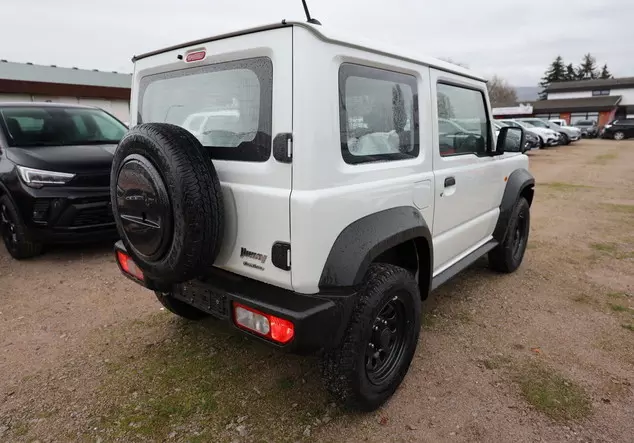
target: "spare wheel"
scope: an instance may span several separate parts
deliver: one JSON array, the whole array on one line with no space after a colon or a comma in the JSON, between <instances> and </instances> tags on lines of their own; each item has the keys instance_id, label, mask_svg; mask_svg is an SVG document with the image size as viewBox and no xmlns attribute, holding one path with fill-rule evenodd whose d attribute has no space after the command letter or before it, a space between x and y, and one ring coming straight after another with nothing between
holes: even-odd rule
<instances>
[{"instance_id":1,"label":"spare wheel","mask_svg":"<svg viewBox=\"0 0 634 443\"><path fill-rule=\"evenodd\" d=\"M130 130L120 142L115 153L111 173L111 195L113 211L119 233L128 251L147 277L162 284L171 284L183 282L204 274L213 264L220 249L224 225L224 211L220 182L210 157L198 140L188 131L178 126L160 123L149 123L139 125Z\"/></svg>"}]
</instances>

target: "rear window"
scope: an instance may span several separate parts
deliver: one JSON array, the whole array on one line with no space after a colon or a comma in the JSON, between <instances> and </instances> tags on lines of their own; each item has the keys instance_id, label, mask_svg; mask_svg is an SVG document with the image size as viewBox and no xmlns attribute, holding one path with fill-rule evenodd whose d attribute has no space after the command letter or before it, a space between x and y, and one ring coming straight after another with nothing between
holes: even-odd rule
<instances>
[{"instance_id":1,"label":"rear window","mask_svg":"<svg viewBox=\"0 0 634 443\"><path fill-rule=\"evenodd\" d=\"M212 158L218 159L248 161L265 161L270 157L272 116L272 62L267 56L191 68L143 77L141 82L138 123L161 122L178 125L191 132L207 150Z\"/></svg>"},{"instance_id":2,"label":"rear window","mask_svg":"<svg viewBox=\"0 0 634 443\"><path fill-rule=\"evenodd\" d=\"M7 137L9 145L16 147L76 145L89 144L117 144L125 133L127 129L123 124L107 113L99 109L55 107L11 107L0 109L0 122Z\"/></svg>"}]
</instances>

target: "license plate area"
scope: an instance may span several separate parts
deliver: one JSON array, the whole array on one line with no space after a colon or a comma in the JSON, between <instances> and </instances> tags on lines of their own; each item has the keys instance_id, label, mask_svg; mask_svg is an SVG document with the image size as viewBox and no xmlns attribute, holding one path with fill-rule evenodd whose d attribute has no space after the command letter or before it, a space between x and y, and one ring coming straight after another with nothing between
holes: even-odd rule
<instances>
[{"instance_id":1,"label":"license plate area","mask_svg":"<svg viewBox=\"0 0 634 443\"><path fill-rule=\"evenodd\" d=\"M229 310L226 293L211 286L209 284L198 281L190 281L177 286L173 293L174 297L183 301L203 311L223 319L227 318Z\"/></svg>"}]
</instances>

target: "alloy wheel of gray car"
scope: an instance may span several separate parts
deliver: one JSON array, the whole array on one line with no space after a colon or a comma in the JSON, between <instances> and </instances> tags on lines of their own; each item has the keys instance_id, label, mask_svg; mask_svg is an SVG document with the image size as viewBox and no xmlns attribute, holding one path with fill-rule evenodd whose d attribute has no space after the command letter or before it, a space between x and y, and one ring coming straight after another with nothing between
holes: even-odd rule
<instances>
[{"instance_id":1,"label":"alloy wheel of gray car","mask_svg":"<svg viewBox=\"0 0 634 443\"><path fill-rule=\"evenodd\" d=\"M621 131L619 131L614 133L614 139L617 140L623 140L625 138L625 134Z\"/></svg>"}]
</instances>

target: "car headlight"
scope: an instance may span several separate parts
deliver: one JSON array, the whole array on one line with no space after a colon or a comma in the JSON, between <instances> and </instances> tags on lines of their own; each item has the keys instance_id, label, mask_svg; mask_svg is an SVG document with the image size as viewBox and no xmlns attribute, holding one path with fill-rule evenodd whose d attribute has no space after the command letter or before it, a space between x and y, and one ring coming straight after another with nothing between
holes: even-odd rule
<instances>
[{"instance_id":1,"label":"car headlight","mask_svg":"<svg viewBox=\"0 0 634 443\"><path fill-rule=\"evenodd\" d=\"M608 128L612 127L612 125L611 124L607 124L603 127L607 129Z\"/></svg>"},{"instance_id":2,"label":"car headlight","mask_svg":"<svg viewBox=\"0 0 634 443\"><path fill-rule=\"evenodd\" d=\"M63 185L67 183L75 177L75 174L34 169L21 166L17 166L19 174L24 183L30 187L39 188L46 185Z\"/></svg>"}]
</instances>

